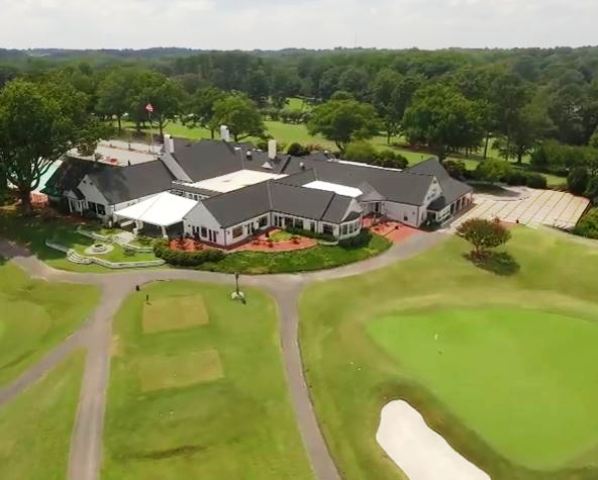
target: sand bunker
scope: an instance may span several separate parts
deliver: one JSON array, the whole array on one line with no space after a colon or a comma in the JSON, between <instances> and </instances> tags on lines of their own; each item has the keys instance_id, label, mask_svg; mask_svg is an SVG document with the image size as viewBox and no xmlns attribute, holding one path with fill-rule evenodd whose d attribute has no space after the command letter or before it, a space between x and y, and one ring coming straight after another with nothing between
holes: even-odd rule
<instances>
[{"instance_id":1,"label":"sand bunker","mask_svg":"<svg viewBox=\"0 0 598 480\"><path fill-rule=\"evenodd\" d=\"M437 433L428 426L419 412L404 401L392 401L384 407L381 414L381 421L376 437L377 441L387 454L411 480L490 480L490 476L467 460L457 452Z\"/></svg>"}]
</instances>

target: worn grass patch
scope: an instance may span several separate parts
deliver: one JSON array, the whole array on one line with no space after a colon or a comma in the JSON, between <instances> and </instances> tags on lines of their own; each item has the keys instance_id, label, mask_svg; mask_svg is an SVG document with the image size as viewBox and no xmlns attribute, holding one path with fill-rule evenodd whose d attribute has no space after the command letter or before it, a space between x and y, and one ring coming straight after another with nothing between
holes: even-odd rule
<instances>
[{"instance_id":1,"label":"worn grass patch","mask_svg":"<svg viewBox=\"0 0 598 480\"><path fill-rule=\"evenodd\" d=\"M134 293L124 303L114 322L114 334L118 336L119 354L112 359L106 418L102 480L179 480L184 479L309 480L313 478L290 403L280 352L280 338L275 305L268 296L256 289L245 287L247 304L230 300L230 287L211 284L179 281L154 283L144 286L142 293ZM148 335L143 330L145 294L149 294L152 302L162 299L192 298L200 293L210 316L209 323L199 328L166 331Z\"/></svg>"},{"instance_id":2,"label":"worn grass patch","mask_svg":"<svg viewBox=\"0 0 598 480\"><path fill-rule=\"evenodd\" d=\"M141 357L137 363L137 369L141 391L146 392L176 388L181 388L217 380L224 376L222 365L218 351L213 349L208 351L186 353L167 357L158 355Z\"/></svg>"},{"instance_id":3,"label":"worn grass patch","mask_svg":"<svg viewBox=\"0 0 598 480\"><path fill-rule=\"evenodd\" d=\"M149 303L144 303L143 316L143 329L144 333L153 333L174 330L182 330L198 326L209 324L209 315L202 294L197 295L185 296L166 297L151 299Z\"/></svg>"}]
</instances>

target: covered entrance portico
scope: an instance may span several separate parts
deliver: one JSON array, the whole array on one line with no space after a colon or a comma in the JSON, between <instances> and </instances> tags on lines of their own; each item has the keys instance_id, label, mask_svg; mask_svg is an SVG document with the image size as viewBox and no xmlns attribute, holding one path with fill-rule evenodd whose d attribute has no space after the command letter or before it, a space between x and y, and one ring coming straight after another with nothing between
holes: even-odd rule
<instances>
[{"instance_id":1,"label":"covered entrance portico","mask_svg":"<svg viewBox=\"0 0 598 480\"><path fill-rule=\"evenodd\" d=\"M198 203L194 200L176 195L167 192L163 192L155 196L136 204L114 213L117 222L123 221L134 222L135 226L133 232L136 234L143 229L145 225L150 225L158 229L164 238L168 238L168 228L182 224L183 217Z\"/></svg>"}]
</instances>

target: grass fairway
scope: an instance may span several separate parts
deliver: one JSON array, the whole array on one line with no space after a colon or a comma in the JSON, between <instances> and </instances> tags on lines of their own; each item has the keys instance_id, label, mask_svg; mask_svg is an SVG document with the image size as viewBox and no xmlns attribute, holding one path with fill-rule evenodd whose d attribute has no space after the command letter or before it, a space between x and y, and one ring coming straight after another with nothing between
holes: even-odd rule
<instances>
[{"instance_id":1,"label":"grass fairway","mask_svg":"<svg viewBox=\"0 0 598 480\"><path fill-rule=\"evenodd\" d=\"M182 330L209 323L209 315L202 295L198 294L184 297L162 298L152 299L149 303L145 303L143 309L143 329L144 333L153 333L172 330Z\"/></svg>"},{"instance_id":2,"label":"grass fairway","mask_svg":"<svg viewBox=\"0 0 598 480\"><path fill-rule=\"evenodd\" d=\"M77 353L8 404L0 408L0 478L8 480L62 480L66 479L71 432L74 421L84 363L84 353Z\"/></svg>"},{"instance_id":3,"label":"grass fairway","mask_svg":"<svg viewBox=\"0 0 598 480\"><path fill-rule=\"evenodd\" d=\"M112 364L105 432L103 480L176 480L189 478L262 480L313 479L290 405L280 357L279 337L275 306L268 297L256 290L246 289L247 306L230 300L231 288L191 282L163 282L150 285L128 299L115 319L115 353ZM144 334L144 301L148 292L152 303L165 300L172 305L203 301L210 320L208 324L190 326L186 329Z\"/></svg>"},{"instance_id":4,"label":"grass fairway","mask_svg":"<svg viewBox=\"0 0 598 480\"><path fill-rule=\"evenodd\" d=\"M45 353L75 330L84 321L99 299L99 292L95 287L82 285L51 283L31 279L16 265L10 263L0 264L0 386L13 380L28 367L41 358Z\"/></svg>"},{"instance_id":5,"label":"grass fairway","mask_svg":"<svg viewBox=\"0 0 598 480\"><path fill-rule=\"evenodd\" d=\"M374 441L382 406L394 399L407 399L455 448L490 474L493 480L588 480L598 478L598 331L598 302L597 297L598 249L583 247L546 231L516 228L508 249L520 265L520 272L510 277L498 276L475 267L461 257L469 247L455 237L423 255L367 275L309 286L301 300L301 343L305 367L322 428L346 480L373 478L385 480L404 478Z\"/></svg>"}]
</instances>

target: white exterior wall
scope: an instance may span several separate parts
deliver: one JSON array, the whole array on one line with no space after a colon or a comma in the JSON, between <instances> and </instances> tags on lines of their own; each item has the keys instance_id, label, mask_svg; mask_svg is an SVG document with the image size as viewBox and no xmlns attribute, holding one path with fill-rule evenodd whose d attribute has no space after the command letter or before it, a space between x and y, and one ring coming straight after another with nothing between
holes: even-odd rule
<instances>
[{"instance_id":1,"label":"white exterior wall","mask_svg":"<svg viewBox=\"0 0 598 480\"><path fill-rule=\"evenodd\" d=\"M217 233L216 244L223 246L225 245L225 240L224 231L219 223L200 201L183 219L184 232L186 235L193 236L193 227L199 228L204 227ZM203 240L208 240L205 236Z\"/></svg>"},{"instance_id":2,"label":"white exterior wall","mask_svg":"<svg viewBox=\"0 0 598 480\"><path fill-rule=\"evenodd\" d=\"M263 214L244 221L234 226L226 228L224 237L226 240L226 245L233 245L239 243L252 236L253 232L270 227L271 225L271 214L267 212ZM243 232L241 236L233 237L233 229L241 227ZM259 227L259 219L266 216L267 220L266 226Z\"/></svg>"},{"instance_id":3,"label":"white exterior wall","mask_svg":"<svg viewBox=\"0 0 598 480\"><path fill-rule=\"evenodd\" d=\"M420 208L416 206L412 205L398 203L386 201L383 204L383 214L390 219L404 223L411 226L417 227L421 224L420 217ZM423 209L425 216L425 209Z\"/></svg>"}]
</instances>

